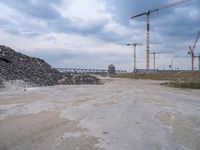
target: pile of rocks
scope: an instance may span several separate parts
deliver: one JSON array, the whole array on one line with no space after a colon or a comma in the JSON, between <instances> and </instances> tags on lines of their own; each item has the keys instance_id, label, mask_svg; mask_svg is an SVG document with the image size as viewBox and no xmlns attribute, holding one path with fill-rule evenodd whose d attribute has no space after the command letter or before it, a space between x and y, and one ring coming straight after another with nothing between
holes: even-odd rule
<instances>
[{"instance_id":1,"label":"pile of rocks","mask_svg":"<svg viewBox=\"0 0 200 150\"><path fill-rule=\"evenodd\" d=\"M67 76L54 69L48 64L43 60L38 58L32 57L27 56L20 53L16 52L10 48L5 46L0 46L0 79L1 77L0 83L1 85L3 80L7 81L14 80L22 80L33 86L52 86L58 84L95 84L100 83L98 79L89 75L86 76L84 75L77 76L73 75L69 76L68 74ZM60 82L63 80L65 82ZM65 79L67 78L68 80Z\"/></svg>"},{"instance_id":2,"label":"pile of rocks","mask_svg":"<svg viewBox=\"0 0 200 150\"><path fill-rule=\"evenodd\" d=\"M3 88L4 86L3 81L0 77L0 88Z\"/></svg>"},{"instance_id":3,"label":"pile of rocks","mask_svg":"<svg viewBox=\"0 0 200 150\"><path fill-rule=\"evenodd\" d=\"M58 81L58 84L78 84L76 85L81 84L101 84L101 83L100 79L97 78L93 76L86 74L77 74L73 75L65 75L65 77Z\"/></svg>"}]
</instances>

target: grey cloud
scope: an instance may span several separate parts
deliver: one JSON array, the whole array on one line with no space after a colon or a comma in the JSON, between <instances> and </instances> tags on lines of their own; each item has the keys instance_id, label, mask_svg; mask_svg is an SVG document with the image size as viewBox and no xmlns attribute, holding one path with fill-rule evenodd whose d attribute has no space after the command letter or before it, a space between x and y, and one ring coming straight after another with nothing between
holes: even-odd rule
<instances>
[{"instance_id":1,"label":"grey cloud","mask_svg":"<svg viewBox=\"0 0 200 150\"><path fill-rule=\"evenodd\" d=\"M121 37L110 32L104 32L103 29L107 22L100 22L94 23L86 27L82 27L74 25L68 18L64 18L60 15L58 11L53 8L51 4L56 4L61 3L61 0L57 1L53 0L36 1L35 3L31 3L31 1L27 0L19 0L21 1L13 0L2 0L1 2L22 12L36 18L43 19L48 23L49 30L52 30L57 32L66 33L79 34L88 36L93 36L110 41L116 42L125 38L130 38L130 36L123 36ZM163 4L169 2L165 0L164 1L156 0L151 1L141 0L136 0L132 1L128 0L112 0L110 1L105 1L107 4L107 10L111 13L114 18L113 19L119 23L124 25L128 27L131 27L129 23L130 19L130 16L134 15L138 13L146 10L150 8L154 8ZM161 33L173 36L173 28L175 28L179 31L177 35L184 36L185 32L182 32L191 25L193 29L198 23L199 25L199 21L194 22L190 20L190 18L182 16L176 15L172 8L168 10L165 10L158 13L158 15L155 14L151 16L152 31L161 32ZM188 7L194 6L199 8L200 2L197 0L192 0L188 5ZM143 24L146 18L145 17L141 18L138 18L137 21L139 24ZM176 16L175 19L173 17L171 18L168 16ZM158 18L167 18L165 19L160 19ZM154 24L156 25L154 29Z\"/></svg>"},{"instance_id":2,"label":"grey cloud","mask_svg":"<svg viewBox=\"0 0 200 150\"><path fill-rule=\"evenodd\" d=\"M39 1L35 3L31 2L33 1L27 0L2 0L1 2L23 13L34 17L46 19L55 19L59 17L60 15L51 5L52 3L56 3L55 2L55 0L51 0L47 1L48 0L40 1ZM56 2L58 3L62 1L61 0L57 0Z\"/></svg>"},{"instance_id":3,"label":"grey cloud","mask_svg":"<svg viewBox=\"0 0 200 150\"><path fill-rule=\"evenodd\" d=\"M131 57L130 60L128 60L126 55L113 53L84 53L86 52L73 53L73 52L66 49L39 49L36 51L32 51L32 52L24 50L20 52L22 52L30 56L38 57L43 59L45 60L54 67L58 67L85 68L85 69L88 68L100 69L104 68L105 69L111 63L118 65L127 63L131 62Z\"/></svg>"},{"instance_id":4,"label":"grey cloud","mask_svg":"<svg viewBox=\"0 0 200 150\"><path fill-rule=\"evenodd\" d=\"M40 35L41 34L36 31L29 30L23 29L23 30L12 28L12 26L9 28L5 29L6 32L12 35L20 36L29 37L27 38L32 38L36 37Z\"/></svg>"},{"instance_id":5,"label":"grey cloud","mask_svg":"<svg viewBox=\"0 0 200 150\"><path fill-rule=\"evenodd\" d=\"M0 18L0 27L5 27L11 24L11 22L7 19Z\"/></svg>"},{"instance_id":6,"label":"grey cloud","mask_svg":"<svg viewBox=\"0 0 200 150\"><path fill-rule=\"evenodd\" d=\"M51 36L47 36L49 37L45 37L43 41L49 41L53 43L57 43L55 42L57 41L55 37Z\"/></svg>"},{"instance_id":7,"label":"grey cloud","mask_svg":"<svg viewBox=\"0 0 200 150\"><path fill-rule=\"evenodd\" d=\"M48 63L53 64L57 61L59 60L66 59L73 59L75 56L75 54L66 49L47 49L49 50L45 49L38 49L34 51L30 51L24 50L22 52L30 56L38 57L48 61Z\"/></svg>"},{"instance_id":8,"label":"grey cloud","mask_svg":"<svg viewBox=\"0 0 200 150\"><path fill-rule=\"evenodd\" d=\"M48 0L43 1L39 1L35 4L28 0L23 0L19 1L15 0L4 0L0 2L3 3L13 8L22 13L24 19L25 20L21 19L18 20L14 18L9 18L15 21L14 22L9 28L8 26L6 30L5 31L11 34L18 35L28 35L21 32L24 28L29 28L29 30L36 30L38 29L28 23L30 19L31 20L38 19L45 21L47 24L47 28L43 29L40 29L37 34L33 34L33 36L39 35L45 31L43 30L48 30L49 32L54 31L52 32L64 33L77 34L85 36L91 36L98 35L98 33L102 30L103 26L107 23L106 21L100 22L96 22L92 23L88 22L88 26L84 26L78 25L73 23L70 19L62 17L57 10L53 8L51 4L57 4L61 2L61 0L57 1L53 0L47 1ZM99 36L99 38L104 38L100 36Z\"/></svg>"}]
</instances>

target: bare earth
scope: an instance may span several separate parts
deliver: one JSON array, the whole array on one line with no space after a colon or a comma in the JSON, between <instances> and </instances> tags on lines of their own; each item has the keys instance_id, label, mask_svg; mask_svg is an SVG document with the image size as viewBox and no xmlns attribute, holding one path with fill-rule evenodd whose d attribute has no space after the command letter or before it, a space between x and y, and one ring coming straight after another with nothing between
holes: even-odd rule
<instances>
[{"instance_id":1,"label":"bare earth","mask_svg":"<svg viewBox=\"0 0 200 150\"><path fill-rule=\"evenodd\" d=\"M30 88L25 91L19 89L5 92L5 91L0 92L0 150L170 150L200 150L200 90L190 90L178 89L162 86L159 81L143 80L113 79L107 80L104 85L99 85L59 86L40 88Z\"/></svg>"}]
</instances>

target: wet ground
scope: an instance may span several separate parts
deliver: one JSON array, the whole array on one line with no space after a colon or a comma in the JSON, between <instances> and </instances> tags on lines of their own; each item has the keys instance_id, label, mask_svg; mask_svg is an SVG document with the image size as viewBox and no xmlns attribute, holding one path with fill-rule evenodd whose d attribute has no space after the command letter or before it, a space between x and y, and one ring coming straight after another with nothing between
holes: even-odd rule
<instances>
[{"instance_id":1,"label":"wet ground","mask_svg":"<svg viewBox=\"0 0 200 150\"><path fill-rule=\"evenodd\" d=\"M200 150L200 90L191 90L177 89L164 86L161 86L159 81L143 80L111 79L106 81L104 85L79 85L59 86L40 88L30 88L25 91L21 89L8 91L0 91L0 150L93 150L141 150L145 149L152 150L178 150Z\"/></svg>"}]
</instances>

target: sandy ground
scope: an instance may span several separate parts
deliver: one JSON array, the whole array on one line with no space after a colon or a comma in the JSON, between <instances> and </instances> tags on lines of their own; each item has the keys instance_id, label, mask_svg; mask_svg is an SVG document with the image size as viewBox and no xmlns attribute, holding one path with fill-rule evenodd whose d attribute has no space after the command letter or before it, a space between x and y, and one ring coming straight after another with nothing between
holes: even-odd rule
<instances>
[{"instance_id":1,"label":"sandy ground","mask_svg":"<svg viewBox=\"0 0 200 150\"><path fill-rule=\"evenodd\" d=\"M21 90L3 91L0 92L0 150L145 150L200 150L200 90L188 90L178 89L161 86L159 81L142 80L114 79L106 81L104 85L97 85L59 86L40 88L30 88L25 91Z\"/></svg>"}]
</instances>

